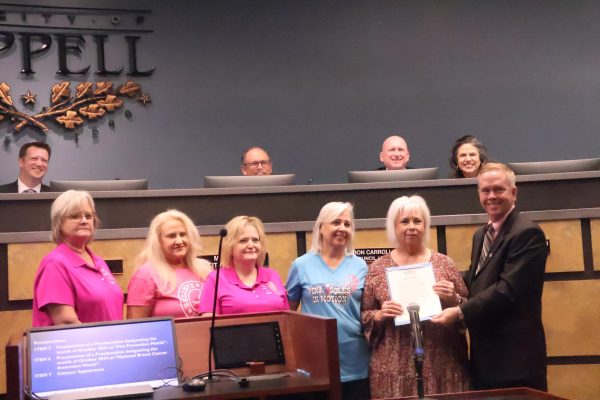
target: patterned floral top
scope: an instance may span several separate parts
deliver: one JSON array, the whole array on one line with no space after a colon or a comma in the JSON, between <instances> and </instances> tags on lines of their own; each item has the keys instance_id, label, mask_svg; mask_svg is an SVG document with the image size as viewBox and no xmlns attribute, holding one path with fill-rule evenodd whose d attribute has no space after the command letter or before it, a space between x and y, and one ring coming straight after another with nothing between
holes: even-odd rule
<instances>
[{"instance_id":1,"label":"patterned floral top","mask_svg":"<svg viewBox=\"0 0 600 400\"><path fill-rule=\"evenodd\" d=\"M418 395L411 339L410 325L406 325L395 327L393 319L386 320L380 324L374 322L374 315L389 298L385 268L397 265L389 253L372 263L367 274L362 302L361 316L365 334L371 348L371 357L369 371L372 398L382 398ZM467 343L464 332L459 325L451 327L436 325L429 321L423 321L421 325L423 334L423 344L425 352L423 372L426 395L467 391L469 387ZM433 266L436 281L445 280L453 282L457 293L462 297L467 297L468 291L462 278L451 259L443 254L433 252L430 261ZM442 308L453 306L442 302Z\"/></svg>"}]
</instances>

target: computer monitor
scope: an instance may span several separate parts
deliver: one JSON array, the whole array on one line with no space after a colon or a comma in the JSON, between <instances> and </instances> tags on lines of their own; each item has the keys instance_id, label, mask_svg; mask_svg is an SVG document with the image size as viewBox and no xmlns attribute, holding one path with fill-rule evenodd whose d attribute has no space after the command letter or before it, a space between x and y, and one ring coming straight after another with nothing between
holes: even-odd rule
<instances>
[{"instance_id":1,"label":"computer monitor","mask_svg":"<svg viewBox=\"0 0 600 400\"><path fill-rule=\"evenodd\" d=\"M57 326L42 328L31 328L27 334L28 390L37 397L46 397L83 390L87 391L116 386L150 385L154 388L167 384L175 386L179 384L177 373L177 352L173 320L169 318L151 318L145 319Z\"/></svg>"},{"instance_id":2,"label":"computer monitor","mask_svg":"<svg viewBox=\"0 0 600 400\"><path fill-rule=\"evenodd\" d=\"M148 190L148 179L136 179L134 180L93 180L71 181L66 181L60 180L54 181L50 181L50 191L60 192L72 189L78 190L97 191L110 191L133 190Z\"/></svg>"},{"instance_id":3,"label":"computer monitor","mask_svg":"<svg viewBox=\"0 0 600 400\"><path fill-rule=\"evenodd\" d=\"M242 176L204 176L204 186L207 188L224 188L247 187L283 186L294 185L295 174L283 174L279 175Z\"/></svg>"},{"instance_id":4,"label":"computer monitor","mask_svg":"<svg viewBox=\"0 0 600 400\"><path fill-rule=\"evenodd\" d=\"M558 160L554 161L528 162L512 163L507 164L514 172L517 175L525 175L540 174L557 173L572 172L593 171L600 170L600 158L594 158L592 159Z\"/></svg>"},{"instance_id":5,"label":"computer monitor","mask_svg":"<svg viewBox=\"0 0 600 400\"><path fill-rule=\"evenodd\" d=\"M285 358L283 344L278 321L271 322L257 323L240 325L220 326L215 327L214 334L214 356L216 368L221 368L225 369L232 368L248 367L247 362L263 362L267 365L272 364L285 364Z\"/></svg>"},{"instance_id":6,"label":"computer monitor","mask_svg":"<svg viewBox=\"0 0 600 400\"><path fill-rule=\"evenodd\" d=\"M427 180L438 179L438 170L437 166L432 168L407 169L403 170L388 170L366 171L348 171L348 183L362 183L385 182L404 181Z\"/></svg>"}]
</instances>

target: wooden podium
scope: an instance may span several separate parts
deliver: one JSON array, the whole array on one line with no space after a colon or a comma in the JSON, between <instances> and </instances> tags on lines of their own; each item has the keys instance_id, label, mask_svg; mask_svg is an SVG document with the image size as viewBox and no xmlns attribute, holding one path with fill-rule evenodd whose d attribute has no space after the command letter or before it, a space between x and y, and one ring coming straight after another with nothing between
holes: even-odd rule
<instances>
[{"instance_id":1,"label":"wooden podium","mask_svg":"<svg viewBox=\"0 0 600 400\"><path fill-rule=\"evenodd\" d=\"M317 317L290 311L281 312L224 316L217 317L216 326L237 325L275 321L279 323L285 355L285 365L266 365L266 374L289 373L288 377L273 380L253 381L246 387L240 387L236 381L224 379L214 382L208 383L204 392L188 393L177 387L158 388L150 399L161 400L196 398L207 399L242 399L247 398L270 399L284 399L307 395L311 398L337 400L341 398L337 336L337 323L335 319ZM191 377L208 371L208 357L210 317L176 320L175 328L178 352L182 362L181 367L184 377ZM21 400L26 399L23 389L27 379L24 373L26 343L23 335L13 335L6 347L7 400ZM231 369L241 376L250 375L249 368Z\"/></svg>"}]
</instances>

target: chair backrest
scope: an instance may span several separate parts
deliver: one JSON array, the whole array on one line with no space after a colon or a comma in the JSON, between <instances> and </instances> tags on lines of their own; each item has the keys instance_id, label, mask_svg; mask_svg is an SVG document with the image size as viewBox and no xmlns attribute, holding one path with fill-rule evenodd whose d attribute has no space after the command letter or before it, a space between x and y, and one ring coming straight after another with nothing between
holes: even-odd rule
<instances>
[{"instance_id":1,"label":"chair backrest","mask_svg":"<svg viewBox=\"0 0 600 400\"><path fill-rule=\"evenodd\" d=\"M364 183L383 182L406 181L429 180L438 179L438 170L437 166L432 168L407 169L403 170L388 170L366 171L348 171L348 183Z\"/></svg>"},{"instance_id":2,"label":"chair backrest","mask_svg":"<svg viewBox=\"0 0 600 400\"><path fill-rule=\"evenodd\" d=\"M528 162L510 163L506 164L514 171L515 175L530 175L535 174L558 173L572 172L593 171L600 170L600 158L593 158L591 159L559 160L553 161Z\"/></svg>"}]
</instances>

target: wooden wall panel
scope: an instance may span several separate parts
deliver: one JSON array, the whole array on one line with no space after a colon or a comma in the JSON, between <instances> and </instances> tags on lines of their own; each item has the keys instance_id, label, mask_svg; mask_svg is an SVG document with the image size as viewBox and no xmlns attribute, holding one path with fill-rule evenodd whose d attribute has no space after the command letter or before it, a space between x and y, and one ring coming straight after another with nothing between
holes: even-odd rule
<instances>
[{"instance_id":1,"label":"wooden wall panel","mask_svg":"<svg viewBox=\"0 0 600 400\"><path fill-rule=\"evenodd\" d=\"M541 222L540 225L550 243L550 252L546 266L546 272L571 272L584 270L583 253L581 225L580 220L558 220L556 221L549 221Z\"/></svg>"},{"instance_id":2,"label":"wooden wall panel","mask_svg":"<svg viewBox=\"0 0 600 400\"><path fill-rule=\"evenodd\" d=\"M9 337L15 333L23 332L31 327L32 318L32 314L31 310L23 310L19 311L6 311L0 312L0 326L3 327L0 331L0 341L1 345L0 354L0 393L6 393L5 347L8 341Z\"/></svg>"},{"instance_id":3,"label":"wooden wall panel","mask_svg":"<svg viewBox=\"0 0 600 400\"><path fill-rule=\"evenodd\" d=\"M32 298L33 284L36 271L42 258L54 248L56 244L49 243L25 243L8 245L8 269L9 291L9 300L27 300ZM143 246L143 239L120 239L118 240L95 240L90 246L96 254L106 260L123 260L123 274L116 274L115 278L125 293L131 275L136 267L135 261Z\"/></svg>"},{"instance_id":4,"label":"wooden wall panel","mask_svg":"<svg viewBox=\"0 0 600 400\"><path fill-rule=\"evenodd\" d=\"M35 274L42 258L56 246L53 242L46 242L42 243L30 243L8 244L8 282L9 300L27 300L32 298L33 285Z\"/></svg>"},{"instance_id":5,"label":"wooden wall panel","mask_svg":"<svg viewBox=\"0 0 600 400\"><path fill-rule=\"evenodd\" d=\"M355 248L387 248L391 247L388 241L385 229L365 229L363 230L357 230L355 238Z\"/></svg>"},{"instance_id":6,"label":"wooden wall panel","mask_svg":"<svg viewBox=\"0 0 600 400\"><path fill-rule=\"evenodd\" d=\"M278 271L283 282L285 284L291 263L298 257L296 237L295 233L279 233L275 234L268 234L268 243L269 261L270 267Z\"/></svg>"},{"instance_id":7,"label":"wooden wall panel","mask_svg":"<svg viewBox=\"0 0 600 400\"><path fill-rule=\"evenodd\" d=\"M553 365L548 367L548 373L549 393L572 400L593 400L600 399L600 365Z\"/></svg>"},{"instance_id":8,"label":"wooden wall panel","mask_svg":"<svg viewBox=\"0 0 600 400\"><path fill-rule=\"evenodd\" d=\"M123 274L116 274L115 278L125 293L127 292L127 287L131 276L137 267L136 260L144 245L144 239L128 239L124 240L106 240L94 241L90 246L96 254L106 260L123 260Z\"/></svg>"},{"instance_id":9,"label":"wooden wall panel","mask_svg":"<svg viewBox=\"0 0 600 400\"><path fill-rule=\"evenodd\" d=\"M201 236L201 249L200 253L203 255L217 255L218 250L219 236L217 235L213 235L211 236Z\"/></svg>"},{"instance_id":10,"label":"wooden wall panel","mask_svg":"<svg viewBox=\"0 0 600 400\"><path fill-rule=\"evenodd\" d=\"M600 308L600 280L584 280L582 281L558 281L545 283L543 298L543 319L547 341L548 356L600 355L600 319L597 312Z\"/></svg>"},{"instance_id":11,"label":"wooden wall panel","mask_svg":"<svg viewBox=\"0 0 600 400\"><path fill-rule=\"evenodd\" d=\"M583 251L581 235L581 228L579 220L549 221L540 224L550 242L551 248L551 252L548 259L546 272L566 272L583 271ZM448 254L455 262L460 270L467 270L470 262L473 233L482 225L463 225L459 226L446 226L446 242Z\"/></svg>"},{"instance_id":12,"label":"wooden wall panel","mask_svg":"<svg viewBox=\"0 0 600 400\"><path fill-rule=\"evenodd\" d=\"M446 241L447 255L452 259L453 259L457 267L461 272L469 269L471 258L472 239L475 232L482 225L464 225L462 226L446 226Z\"/></svg>"},{"instance_id":13,"label":"wooden wall panel","mask_svg":"<svg viewBox=\"0 0 600 400\"><path fill-rule=\"evenodd\" d=\"M600 271L600 219L593 219L590 221L591 233L593 260L594 270Z\"/></svg>"}]
</instances>

